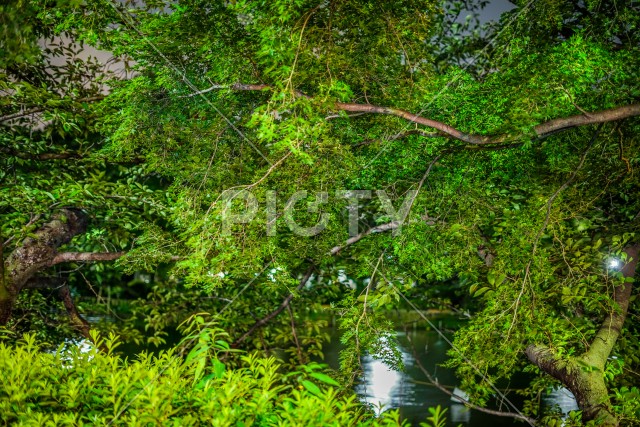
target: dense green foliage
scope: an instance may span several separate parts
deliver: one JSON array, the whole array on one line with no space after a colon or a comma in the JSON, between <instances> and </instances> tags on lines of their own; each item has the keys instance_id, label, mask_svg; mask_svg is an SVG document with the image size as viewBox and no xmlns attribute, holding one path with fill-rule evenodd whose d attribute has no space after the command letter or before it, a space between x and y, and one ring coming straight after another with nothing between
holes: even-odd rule
<instances>
[{"instance_id":1,"label":"dense green foliage","mask_svg":"<svg viewBox=\"0 0 640 427\"><path fill-rule=\"evenodd\" d=\"M107 339L94 336L95 342L104 349L81 352L78 347L60 348L55 352L44 353L32 336L27 335L13 347L0 343L0 366L4 374L0 380L0 419L4 425L37 426L124 425L132 426L163 425L188 426L194 425L241 426L245 425L278 426L286 425L381 426L401 425L397 412L388 412L381 418L368 417L354 396L340 397L336 381L323 373L320 364L305 365L286 374L280 373L276 359L245 355L240 368L228 369L220 358L229 350L224 333L216 328L201 328L203 317L197 315L190 324L194 334L186 336L181 347L153 356L142 352L135 360L127 360L113 353L118 344L113 336ZM185 357L181 357L179 351L186 351Z\"/></svg>"},{"instance_id":2,"label":"dense green foliage","mask_svg":"<svg viewBox=\"0 0 640 427\"><path fill-rule=\"evenodd\" d=\"M640 238L639 123L636 113L604 120L599 112L639 103L640 12L635 1L521 1L498 22L476 28L473 20L454 26L458 12L478 6L472 0L444 5L432 0L356 1L158 1L114 3L104 0L80 2L16 2L11 25L4 24L3 37L21 33L24 43L3 43L1 158L0 237L5 257L48 220L55 207L81 207L91 216L88 231L77 236L65 249L80 252L128 252L111 266L92 265L88 279L100 286L137 271L162 271L142 312L157 330L202 309L220 313L217 324L248 349L286 348L301 363L322 352L323 331L313 317L323 304L334 303L343 331L342 375L348 383L359 370L360 356L367 351L395 366L401 366L385 311L414 301L422 309L447 302L473 311L470 322L457 333L449 362L474 402L484 405L495 390L493 384L523 370L534 372L524 413L541 419L538 396L559 381L532 365L525 354L531 345L545 345L560 360L570 360L589 351L604 320L621 312L628 317L611 353L605 354L599 374L612 401L603 405L624 425L640 420L637 392L640 371L637 290L630 294L628 313L613 296L634 280L610 265ZM69 52L35 48L35 41L57 34L111 52L132 68L125 79ZM358 233L404 219L401 229L364 235L349 244L349 202L344 190L369 190L373 197L359 200ZM111 367L109 373L154 371L157 362L146 358L129 368L113 357L97 355L77 372L97 362ZM227 204L229 195L242 196L250 192L260 206L253 220L226 226L224 218L247 209L241 197ZM311 227L329 213L324 231L307 237L293 231L286 201L304 189L292 218L301 226ZM243 337L256 321L267 318L284 300L286 308L258 333ZM278 421L286 401L270 395L265 419ZM376 191L384 189L394 210L408 200L407 217L394 217ZM54 356L36 356L32 343L19 363L36 358L43 368L57 362ZM292 395L293 409L316 405L312 392ZM584 121L544 131L545 122L572 116ZM205 384L184 398L192 406L211 386ZM187 383L190 364L181 361L175 378ZM251 358L237 375L250 375L262 363ZM73 59L58 68L51 65L51 55L65 54ZM80 289L85 278L70 273L68 282ZM313 408L332 417L342 416L327 406ZM251 394L246 400L260 406L260 396ZM416 115L432 120L433 133ZM19 330L20 316L8 325ZM326 204L315 196L327 192Z\"/></svg>"}]
</instances>

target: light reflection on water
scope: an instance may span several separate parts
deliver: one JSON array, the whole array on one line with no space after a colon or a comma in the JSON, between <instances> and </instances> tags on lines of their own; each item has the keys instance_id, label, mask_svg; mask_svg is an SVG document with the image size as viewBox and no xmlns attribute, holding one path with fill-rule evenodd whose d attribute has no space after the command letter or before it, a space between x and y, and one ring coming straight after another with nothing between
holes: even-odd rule
<instances>
[{"instance_id":1,"label":"light reflection on water","mask_svg":"<svg viewBox=\"0 0 640 427\"><path fill-rule=\"evenodd\" d=\"M499 417L466 408L463 404L453 402L449 396L428 382L415 360L410 342L414 345L421 364L443 385L452 391L458 384L453 372L440 366L447 358L448 344L434 331L422 329L408 331L410 341L404 332L398 332L398 339L405 367L403 372L393 371L382 362L367 355L362 357L364 375L361 382L354 389L364 403L369 404L376 413L391 409L398 409L402 417L415 425L426 420L429 415L428 408L439 405L443 408L447 408L447 427L459 426L472 427L490 426L494 427L526 425L509 417ZM558 405L564 414L578 408L573 397L567 389L557 389L544 399L544 403L548 406ZM339 331L332 331L333 340L325 349L325 362L337 369L337 354L342 347L339 343ZM522 407L523 399L514 392L515 389L525 387L527 382L526 377L520 376L502 387L507 387L512 391L507 394L509 399L518 407ZM498 402L492 401L493 409L498 409ZM507 411L504 403L501 410Z\"/></svg>"},{"instance_id":2,"label":"light reflection on water","mask_svg":"<svg viewBox=\"0 0 640 427\"><path fill-rule=\"evenodd\" d=\"M571 411L577 410L579 409L576 401L572 393L567 389L563 387L555 389L545 397L543 399L546 405L551 406L557 405L564 415Z\"/></svg>"},{"instance_id":3,"label":"light reflection on water","mask_svg":"<svg viewBox=\"0 0 640 427\"><path fill-rule=\"evenodd\" d=\"M414 396L414 384L409 381L404 372L395 371L389 368L381 361L373 359L371 356L365 356L362 360L364 367L364 379L356 388L356 392L361 396L364 402L371 405L375 408L378 414L388 408L395 408L407 403ZM408 354L403 352L403 356L405 359Z\"/></svg>"}]
</instances>

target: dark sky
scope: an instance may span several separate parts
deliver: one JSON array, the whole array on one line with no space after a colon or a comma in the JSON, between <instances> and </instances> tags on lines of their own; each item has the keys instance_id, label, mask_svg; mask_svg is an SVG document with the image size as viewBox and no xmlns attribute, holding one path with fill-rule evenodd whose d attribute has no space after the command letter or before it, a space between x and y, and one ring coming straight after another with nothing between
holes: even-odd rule
<instances>
[{"instance_id":1,"label":"dark sky","mask_svg":"<svg viewBox=\"0 0 640 427\"><path fill-rule=\"evenodd\" d=\"M515 7L510 1L504 0L492 0L486 7L483 11L481 15L481 20L484 22L491 20L497 20L502 13L512 9Z\"/></svg>"}]
</instances>

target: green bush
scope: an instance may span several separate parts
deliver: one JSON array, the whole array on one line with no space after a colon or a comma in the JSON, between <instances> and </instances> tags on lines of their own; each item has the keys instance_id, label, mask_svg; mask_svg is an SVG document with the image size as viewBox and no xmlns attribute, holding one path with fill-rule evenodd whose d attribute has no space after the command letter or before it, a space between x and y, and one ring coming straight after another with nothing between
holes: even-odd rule
<instances>
[{"instance_id":1,"label":"green bush","mask_svg":"<svg viewBox=\"0 0 640 427\"><path fill-rule=\"evenodd\" d=\"M326 425L345 426L353 425L382 426L401 425L398 413L391 410L377 419L361 405L353 394L340 391L337 382L322 372L322 364L307 364L290 373L282 373L276 360L252 355L234 355L239 362L233 370L224 363L232 351L224 339L224 332L205 325L202 317L196 316L187 328L188 335L179 346L156 355L141 352L134 361L115 354L117 339L113 335L106 339L94 334L95 346L85 353L75 346L68 349L61 345L56 352L47 352L37 343L34 335L27 335L14 344L0 343L0 419L5 425L32 426L126 425L131 426L166 425L184 426L195 425L238 426Z\"/></svg>"}]
</instances>

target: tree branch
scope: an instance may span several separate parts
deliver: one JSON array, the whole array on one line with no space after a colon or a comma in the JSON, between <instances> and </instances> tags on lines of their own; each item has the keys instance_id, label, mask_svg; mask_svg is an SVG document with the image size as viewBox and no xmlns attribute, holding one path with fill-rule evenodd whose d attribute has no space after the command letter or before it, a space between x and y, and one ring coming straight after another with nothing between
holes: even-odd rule
<instances>
[{"instance_id":1,"label":"tree branch","mask_svg":"<svg viewBox=\"0 0 640 427\"><path fill-rule=\"evenodd\" d=\"M565 384L567 384L567 378L570 372L574 367L572 362L563 360L551 349L543 345L533 344L525 348L525 353L530 361L544 372L550 375Z\"/></svg>"},{"instance_id":2,"label":"tree branch","mask_svg":"<svg viewBox=\"0 0 640 427\"><path fill-rule=\"evenodd\" d=\"M50 221L46 223L31 236L26 238L21 245L14 250L5 261L5 268L9 286L16 295L25 283L39 271L50 266L57 255L57 248L71 241L74 236L82 233L86 230L87 218L85 213L77 209L65 208L55 213Z\"/></svg>"},{"instance_id":3,"label":"tree branch","mask_svg":"<svg viewBox=\"0 0 640 427\"><path fill-rule=\"evenodd\" d=\"M231 346L233 348L237 348L239 344L248 338L253 332L265 325L281 313L286 308L287 308L294 297L294 293L290 293L277 308L261 319L255 322L248 331L243 334L242 336L235 340ZM315 267L314 265L311 265L303 276L295 290L295 292L299 292L306 284L310 278Z\"/></svg>"},{"instance_id":4,"label":"tree branch","mask_svg":"<svg viewBox=\"0 0 640 427\"><path fill-rule=\"evenodd\" d=\"M53 259L49 265L54 265L59 263L68 262L76 262L99 261L109 261L117 259L123 256L126 252L121 251L119 252L107 252L103 253L81 252L66 252L58 253Z\"/></svg>"},{"instance_id":5,"label":"tree branch","mask_svg":"<svg viewBox=\"0 0 640 427\"><path fill-rule=\"evenodd\" d=\"M357 242L367 236L373 234L393 230L399 227L400 223L398 221L394 221L389 223L384 224L373 227L355 236L349 238L343 245L339 245L332 248L329 255L335 255L345 248Z\"/></svg>"},{"instance_id":6,"label":"tree branch","mask_svg":"<svg viewBox=\"0 0 640 427\"><path fill-rule=\"evenodd\" d=\"M88 321L80 314L76 307L70 292L68 285L64 284L59 290L59 296L63 303L66 309L71 321L72 325L87 339L91 340L90 332L90 325Z\"/></svg>"},{"instance_id":7,"label":"tree branch","mask_svg":"<svg viewBox=\"0 0 640 427\"><path fill-rule=\"evenodd\" d=\"M633 286L633 282L626 282L614 288L613 300L615 304L610 313L606 316L589 349L582 357L588 363L601 369L604 369L604 364L611 353L617 340L620 335L626 319ZM640 244L636 243L625 248L624 251L628 257L628 261L620 271L625 279L632 279L635 275L640 253Z\"/></svg>"},{"instance_id":8,"label":"tree branch","mask_svg":"<svg viewBox=\"0 0 640 427\"><path fill-rule=\"evenodd\" d=\"M391 115L419 124L433 128L452 138L474 145L481 145L500 144L522 138L525 134L506 134L491 136L465 133L451 126L439 121L423 117L398 108L379 106L368 104L348 103L336 102L334 105L337 110L353 113L367 113ZM632 104L594 112L590 112L562 118L553 119L537 125L533 128L538 138L543 138L555 133L571 128L591 124L609 122L640 115L640 104ZM243 91L260 90L272 90L272 86L261 84L237 84L230 85L215 85L203 90L186 96L190 97L203 94L218 89L226 89ZM295 90L295 95L311 99L312 97Z\"/></svg>"}]
</instances>

